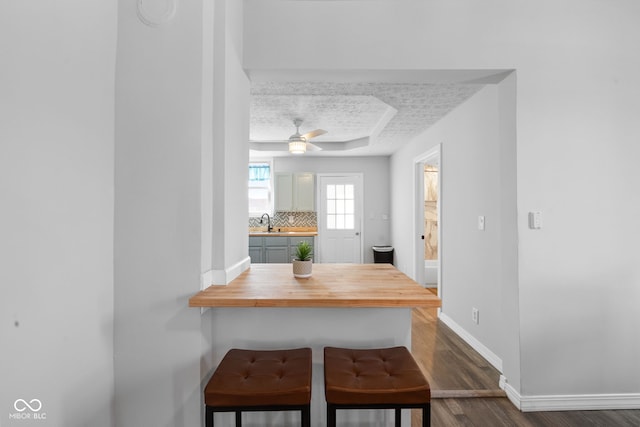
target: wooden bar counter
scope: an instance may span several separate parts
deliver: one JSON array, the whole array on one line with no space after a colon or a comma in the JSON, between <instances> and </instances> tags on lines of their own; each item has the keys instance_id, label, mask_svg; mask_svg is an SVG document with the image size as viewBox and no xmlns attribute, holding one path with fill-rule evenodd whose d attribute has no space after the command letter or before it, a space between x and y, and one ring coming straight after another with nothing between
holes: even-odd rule
<instances>
[{"instance_id":1,"label":"wooden bar counter","mask_svg":"<svg viewBox=\"0 0 640 427\"><path fill-rule=\"evenodd\" d=\"M307 279L294 279L291 264L252 264L250 268L226 286L213 285L190 298L189 307L210 308L202 312L202 331L204 344L211 349L205 360L207 376L230 348L273 349L312 347L313 362L311 417L313 427L326 426L326 406L324 398L323 363L323 347L328 346L358 348L388 347L402 345L411 349L411 313L413 307L440 307L441 300L390 264L314 264L312 277ZM340 425L392 427L395 419L393 410L362 410L358 411L339 411ZM298 412L244 413L243 418L247 426L289 426L300 425ZM233 425L233 414L215 413L215 425ZM403 410L402 427L410 427L410 411Z\"/></svg>"},{"instance_id":2,"label":"wooden bar counter","mask_svg":"<svg viewBox=\"0 0 640 427\"><path fill-rule=\"evenodd\" d=\"M382 307L440 307L441 303L440 299L419 285L413 280L389 264L314 264L312 277L305 279L298 279L293 276L291 264L253 264L250 268L226 286L211 286L192 297L189 301L190 307Z\"/></svg>"}]
</instances>

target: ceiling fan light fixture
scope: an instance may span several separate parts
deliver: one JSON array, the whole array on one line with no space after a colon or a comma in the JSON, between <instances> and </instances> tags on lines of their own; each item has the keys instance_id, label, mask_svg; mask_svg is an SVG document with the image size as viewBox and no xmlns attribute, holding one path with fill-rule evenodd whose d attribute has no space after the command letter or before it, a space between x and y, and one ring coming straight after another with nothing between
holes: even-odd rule
<instances>
[{"instance_id":1,"label":"ceiling fan light fixture","mask_svg":"<svg viewBox=\"0 0 640 427\"><path fill-rule=\"evenodd\" d=\"M306 151L306 142L303 140L291 140L289 143L289 152L293 154L304 154Z\"/></svg>"}]
</instances>

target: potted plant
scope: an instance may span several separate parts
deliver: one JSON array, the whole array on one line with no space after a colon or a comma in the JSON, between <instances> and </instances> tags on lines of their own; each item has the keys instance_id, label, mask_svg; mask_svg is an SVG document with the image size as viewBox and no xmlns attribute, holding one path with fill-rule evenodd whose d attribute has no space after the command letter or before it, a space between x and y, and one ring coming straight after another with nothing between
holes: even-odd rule
<instances>
[{"instance_id":1,"label":"potted plant","mask_svg":"<svg viewBox=\"0 0 640 427\"><path fill-rule=\"evenodd\" d=\"M299 278L306 278L311 277L312 271L312 246L308 243L310 242L302 240L296 247L295 254L293 261L293 269L294 277Z\"/></svg>"}]
</instances>

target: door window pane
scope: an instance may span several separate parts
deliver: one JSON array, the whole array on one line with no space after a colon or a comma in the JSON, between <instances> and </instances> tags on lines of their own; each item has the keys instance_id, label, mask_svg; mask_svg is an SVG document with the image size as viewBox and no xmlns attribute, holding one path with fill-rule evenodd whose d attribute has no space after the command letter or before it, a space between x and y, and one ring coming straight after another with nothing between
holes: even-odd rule
<instances>
[{"instance_id":1,"label":"door window pane","mask_svg":"<svg viewBox=\"0 0 640 427\"><path fill-rule=\"evenodd\" d=\"M354 223L354 215L352 214L349 214L345 215L345 229L354 229L355 224Z\"/></svg>"},{"instance_id":2,"label":"door window pane","mask_svg":"<svg viewBox=\"0 0 640 427\"><path fill-rule=\"evenodd\" d=\"M345 213L348 214L353 214L355 213L354 208L355 208L354 204L354 200L345 200Z\"/></svg>"},{"instance_id":3,"label":"door window pane","mask_svg":"<svg viewBox=\"0 0 640 427\"><path fill-rule=\"evenodd\" d=\"M354 185L346 185L345 188L345 199L349 199L353 200L354 198Z\"/></svg>"},{"instance_id":4,"label":"door window pane","mask_svg":"<svg viewBox=\"0 0 640 427\"><path fill-rule=\"evenodd\" d=\"M327 213L331 214L335 214L336 212L336 201L334 200L327 200Z\"/></svg>"},{"instance_id":5,"label":"door window pane","mask_svg":"<svg viewBox=\"0 0 640 427\"><path fill-rule=\"evenodd\" d=\"M354 185L350 184L344 185L330 185L326 186L327 225L327 229L355 229L355 223L354 214L355 204Z\"/></svg>"},{"instance_id":6,"label":"door window pane","mask_svg":"<svg viewBox=\"0 0 640 427\"><path fill-rule=\"evenodd\" d=\"M335 185L327 185L327 198L328 200L335 199Z\"/></svg>"}]
</instances>

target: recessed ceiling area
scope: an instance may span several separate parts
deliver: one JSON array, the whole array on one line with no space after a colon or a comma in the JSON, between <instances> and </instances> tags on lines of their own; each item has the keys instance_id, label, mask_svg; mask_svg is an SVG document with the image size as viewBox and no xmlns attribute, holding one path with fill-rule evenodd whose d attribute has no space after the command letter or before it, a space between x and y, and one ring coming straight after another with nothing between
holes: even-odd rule
<instances>
[{"instance_id":1,"label":"recessed ceiling area","mask_svg":"<svg viewBox=\"0 0 640 427\"><path fill-rule=\"evenodd\" d=\"M400 71L380 72L299 72L269 73L249 72L251 81L250 116L250 157L289 156L287 140L295 132L294 119L303 119L300 129L301 134L317 129L326 129L327 133L309 141L323 150L317 151L307 151L303 156L355 156L390 155L405 143L423 132L472 96L486 84L496 83L504 77L504 70L405 72Z\"/></svg>"}]
</instances>

